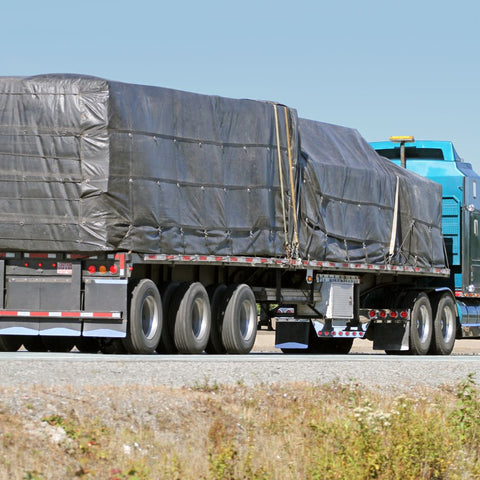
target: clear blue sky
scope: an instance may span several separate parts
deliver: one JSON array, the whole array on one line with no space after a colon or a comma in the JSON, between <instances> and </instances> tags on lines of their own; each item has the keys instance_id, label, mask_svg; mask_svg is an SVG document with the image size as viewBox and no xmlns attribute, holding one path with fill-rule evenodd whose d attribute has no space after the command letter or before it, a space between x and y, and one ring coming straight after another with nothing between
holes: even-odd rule
<instances>
[{"instance_id":1,"label":"clear blue sky","mask_svg":"<svg viewBox=\"0 0 480 480\"><path fill-rule=\"evenodd\" d=\"M356 128L369 141L385 140L391 135L410 134L419 139L453 140L460 155L480 172L479 132L480 128L480 3L476 0L422 0L388 1L361 0L229 1L158 0L114 1L25 0L4 2L1 7L0 52L0 75L29 75L43 73L83 73L120 81L161 86L202 93L232 97L275 100L296 108L300 116Z\"/></svg>"}]
</instances>

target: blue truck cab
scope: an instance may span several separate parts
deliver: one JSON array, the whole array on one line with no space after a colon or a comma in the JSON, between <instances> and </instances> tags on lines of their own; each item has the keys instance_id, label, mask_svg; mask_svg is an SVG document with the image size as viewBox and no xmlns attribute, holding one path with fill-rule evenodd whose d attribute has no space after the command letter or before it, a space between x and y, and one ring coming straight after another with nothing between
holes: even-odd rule
<instances>
[{"instance_id":1,"label":"blue truck cab","mask_svg":"<svg viewBox=\"0 0 480 480\"><path fill-rule=\"evenodd\" d=\"M449 287L455 293L461 329L459 337L480 336L480 178L469 163L464 162L456 151L452 143L448 141L428 141L416 140L397 143L396 141L371 142L372 147L381 155L400 165L403 146L404 150L403 164L407 169L441 184L443 189L442 216L442 228L451 275Z\"/></svg>"}]
</instances>

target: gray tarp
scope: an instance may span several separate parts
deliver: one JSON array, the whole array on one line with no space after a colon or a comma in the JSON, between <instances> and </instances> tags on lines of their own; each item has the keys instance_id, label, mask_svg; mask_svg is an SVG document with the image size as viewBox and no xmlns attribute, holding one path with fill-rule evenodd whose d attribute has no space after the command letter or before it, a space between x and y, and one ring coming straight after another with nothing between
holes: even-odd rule
<instances>
[{"instance_id":1,"label":"gray tarp","mask_svg":"<svg viewBox=\"0 0 480 480\"><path fill-rule=\"evenodd\" d=\"M291 241L293 228L287 149L286 117L290 134L291 161L297 189L301 256L319 260L384 262L391 234L397 176L400 184L400 216L397 243L404 255L395 254L394 262L442 265L443 253L441 235L441 192L435 184L403 170L378 156L354 130L298 119L295 111L279 106L277 123L273 103L230 99L159 88L126 84L78 75L46 75L34 77L2 77L0 81L0 251L92 252L126 250L149 253L285 256L284 227L287 223ZM280 139L284 193L283 209L277 153L277 132Z\"/></svg>"}]
</instances>

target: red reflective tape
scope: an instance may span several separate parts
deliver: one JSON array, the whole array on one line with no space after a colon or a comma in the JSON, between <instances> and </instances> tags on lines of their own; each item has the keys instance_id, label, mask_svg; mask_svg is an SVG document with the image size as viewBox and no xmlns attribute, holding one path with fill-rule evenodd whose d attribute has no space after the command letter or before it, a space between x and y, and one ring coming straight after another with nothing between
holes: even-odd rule
<instances>
[{"instance_id":1,"label":"red reflective tape","mask_svg":"<svg viewBox=\"0 0 480 480\"><path fill-rule=\"evenodd\" d=\"M199 260L203 261L207 261L208 257L207 259L207 256L201 256L200 255Z\"/></svg>"},{"instance_id":2,"label":"red reflective tape","mask_svg":"<svg viewBox=\"0 0 480 480\"><path fill-rule=\"evenodd\" d=\"M230 257L230 260L233 262L237 262L238 260L238 258L236 257Z\"/></svg>"},{"instance_id":3,"label":"red reflective tape","mask_svg":"<svg viewBox=\"0 0 480 480\"><path fill-rule=\"evenodd\" d=\"M80 317L80 312L61 312L61 316L64 317Z\"/></svg>"},{"instance_id":4,"label":"red reflective tape","mask_svg":"<svg viewBox=\"0 0 480 480\"><path fill-rule=\"evenodd\" d=\"M251 257L247 258L246 257L246 262L251 263L253 262L253 258L249 258Z\"/></svg>"},{"instance_id":5,"label":"red reflective tape","mask_svg":"<svg viewBox=\"0 0 480 480\"><path fill-rule=\"evenodd\" d=\"M223 261L224 259L224 258L220 256L216 256L218 257L215 257L215 261Z\"/></svg>"},{"instance_id":6,"label":"red reflective tape","mask_svg":"<svg viewBox=\"0 0 480 480\"><path fill-rule=\"evenodd\" d=\"M46 253L25 253L24 256L26 258L48 258L48 254Z\"/></svg>"},{"instance_id":7,"label":"red reflective tape","mask_svg":"<svg viewBox=\"0 0 480 480\"><path fill-rule=\"evenodd\" d=\"M93 312L92 315L95 318L112 318L113 316L113 314L112 313L104 312Z\"/></svg>"},{"instance_id":8,"label":"red reflective tape","mask_svg":"<svg viewBox=\"0 0 480 480\"><path fill-rule=\"evenodd\" d=\"M120 261L120 269L124 269L125 267L125 254L115 254L114 258ZM153 258L155 258L155 255L153 255ZM150 256L149 258L151 258Z\"/></svg>"},{"instance_id":9,"label":"red reflective tape","mask_svg":"<svg viewBox=\"0 0 480 480\"><path fill-rule=\"evenodd\" d=\"M0 316L16 316L18 315L18 311L7 311L3 310L5 311L0 311Z\"/></svg>"},{"instance_id":10,"label":"red reflective tape","mask_svg":"<svg viewBox=\"0 0 480 480\"><path fill-rule=\"evenodd\" d=\"M48 312L36 311L31 311L30 314L31 317L48 317L49 315L49 313Z\"/></svg>"},{"instance_id":11,"label":"red reflective tape","mask_svg":"<svg viewBox=\"0 0 480 480\"><path fill-rule=\"evenodd\" d=\"M189 256L182 256L182 260L187 261L191 260L191 257Z\"/></svg>"}]
</instances>

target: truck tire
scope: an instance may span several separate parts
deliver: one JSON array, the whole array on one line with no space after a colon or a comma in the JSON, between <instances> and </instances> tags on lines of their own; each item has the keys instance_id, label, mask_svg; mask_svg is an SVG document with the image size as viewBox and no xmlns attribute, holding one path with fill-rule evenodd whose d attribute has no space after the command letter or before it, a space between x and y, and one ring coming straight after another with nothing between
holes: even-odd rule
<instances>
[{"instance_id":1,"label":"truck tire","mask_svg":"<svg viewBox=\"0 0 480 480\"><path fill-rule=\"evenodd\" d=\"M210 336L205 351L210 354L222 354L226 353L226 349L222 341L222 331L225 308L225 293L227 289L226 285L220 284L222 285L213 285L206 289L209 295L211 311L211 325Z\"/></svg>"},{"instance_id":2,"label":"truck tire","mask_svg":"<svg viewBox=\"0 0 480 480\"><path fill-rule=\"evenodd\" d=\"M426 355L429 351L432 339L433 324L431 304L427 295L423 292L410 296L410 299L415 298L411 313L410 328L410 340L409 353L413 355Z\"/></svg>"},{"instance_id":3,"label":"truck tire","mask_svg":"<svg viewBox=\"0 0 480 480\"><path fill-rule=\"evenodd\" d=\"M257 330L257 313L255 297L250 287L244 284L230 286L226 291L225 296L227 303L224 316L222 331L222 341L227 353L236 354L246 354L250 352L255 342Z\"/></svg>"},{"instance_id":4,"label":"truck tire","mask_svg":"<svg viewBox=\"0 0 480 480\"><path fill-rule=\"evenodd\" d=\"M0 351L7 352L13 352L18 350L22 344L23 343L22 338L16 335L0 335Z\"/></svg>"},{"instance_id":5,"label":"truck tire","mask_svg":"<svg viewBox=\"0 0 480 480\"><path fill-rule=\"evenodd\" d=\"M149 279L141 279L134 287L131 295L127 331L127 336L123 341L125 347L129 353L138 354L149 354L154 352L159 343L161 335L163 321L161 297L155 283Z\"/></svg>"},{"instance_id":6,"label":"truck tire","mask_svg":"<svg viewBox=\"0 0 480 480\"><path fill-rule=\"evenodd\" d=\"M176 282L172 282L162 288L161 294L163 309L163 326L160 341L156 351L161 354L172 354L179 353L174 341L174 329L175 315L170 315L169 312L171 303L176 291L180 284Z\"/></svg>"},{"instance_id":7,"label":"truck tire","mask_svg":"<svg viewBox=\"0 0 480 480\"><path fill-rule=\"evenodd\" d=\"M448 355L452 352L455 342L457 324L456 321L456 309L454 301L449 293L443 293L437 297L438 302L435 309L435 317L433 323L433 336L431 344L430 353L438 355Z\"/></svg>"},{"instance_id":8,"label":"truck tire","mask_svg":"<svg viewBox=\"0 0 480 480\"><path fill-rule=\"evenodd\" d=\"M175 313L174 334L175 345L179 353L192 354L202 353L205 349L207 345L210 333L211 323L211 315L209 298L205 287L200 282L186 283L179 286L172 303L172 308Z\"/></svg>"}]
</instances>

